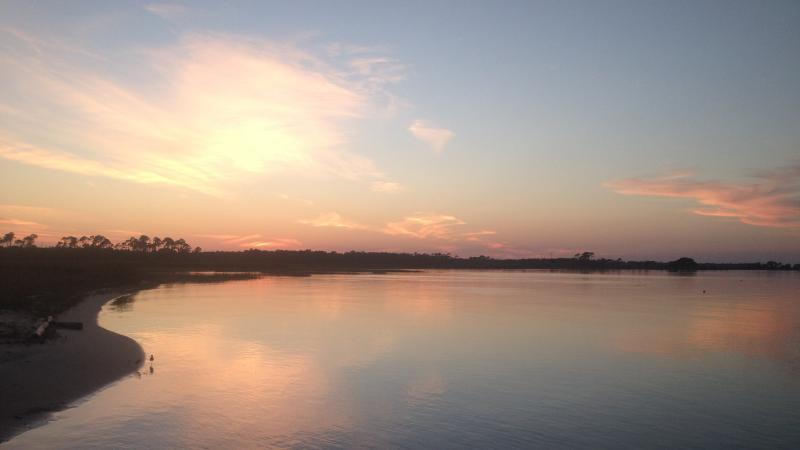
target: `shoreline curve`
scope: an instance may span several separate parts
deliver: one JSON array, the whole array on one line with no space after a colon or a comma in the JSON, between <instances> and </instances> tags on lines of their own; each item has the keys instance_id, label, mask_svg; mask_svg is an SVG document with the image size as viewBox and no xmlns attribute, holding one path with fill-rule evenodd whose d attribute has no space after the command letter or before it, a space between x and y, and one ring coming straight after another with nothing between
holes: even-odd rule
<instances>
[{"instance_id":1,"label":"shoreline curve","mask_svg":"<svg viewBox=\"0 0 800 450\"><path fill-rule=\"evenodd\" d=\"M130 295L132 291L112 290L93 293L86 296L76 305L58 316L60 321L79 321L84 323L83 331L59 330L59 337L43 344L22 346L7 351L13 355L0 361L0 412L0 443L8 442L15 436L40 425L53 413L67 408L72 403L136 371L144 364L144 350L135 340L103 328L98 323L99 314L104 304L124 295Z\"/></svg>"}]
</instances>

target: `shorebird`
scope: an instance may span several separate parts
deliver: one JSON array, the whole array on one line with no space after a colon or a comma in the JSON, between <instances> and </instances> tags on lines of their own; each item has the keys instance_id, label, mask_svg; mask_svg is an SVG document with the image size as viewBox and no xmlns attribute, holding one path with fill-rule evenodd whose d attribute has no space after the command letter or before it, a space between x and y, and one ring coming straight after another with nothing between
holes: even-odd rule
<instances>
[{"instance_id":1,"label":"shorebird","mask_svg":"<svg viewBox=\"0 0 800 450\"><path fill-rule=\"evenodd\" d=\"M154 361L154 356L151 354L149 359L151 362Z\"/></svg>"}]
</instances>

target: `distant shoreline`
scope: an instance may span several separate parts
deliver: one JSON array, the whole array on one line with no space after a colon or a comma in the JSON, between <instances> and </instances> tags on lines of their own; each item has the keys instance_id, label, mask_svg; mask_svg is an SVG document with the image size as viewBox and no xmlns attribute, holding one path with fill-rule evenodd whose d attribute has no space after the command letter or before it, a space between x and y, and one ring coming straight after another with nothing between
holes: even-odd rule
<instances>
[{"instance_id":1,"label":"distant shoreline","mask_svg":"<svg viewBox=\"0 0 800 450\"><path fill-rule=\"evenodd\" d=\"M59 337L41 344L17 345L6 348L6 353L0 361L0 399L0 442L5 442L41 423L52 413L68 407L70 403L92 393L109 384L135 372L144 362L144 352L140 345L132 339L105 329L99 326L98 317L103 305L119 297L131 294L131 291L114 290L89 294L74 306L58 316L58 320L83 322L84 329L79 331L59 330Z\"/></svg>"}]
</instances>

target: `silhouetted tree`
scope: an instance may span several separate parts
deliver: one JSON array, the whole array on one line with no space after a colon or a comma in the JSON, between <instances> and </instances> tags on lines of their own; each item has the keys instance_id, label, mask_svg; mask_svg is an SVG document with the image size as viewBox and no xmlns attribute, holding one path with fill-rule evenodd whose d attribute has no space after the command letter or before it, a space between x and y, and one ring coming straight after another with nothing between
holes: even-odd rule
<instances>
[{"instance_id":1,"label":"silhouetted tree","mask_svg":"<svg viewBox=\"0 0 800 450\"><path fill-rule=\"evenodd\" d=\"M168 251L173 252L175 248L175 241L170 237L165 237L162 242L162 249Z\"/></svg>"},{"instance_id":2,"label":"silhouetted tree","mask_svg":"<svg viewBox=\"0 0 800 450\"><path fill-rule=\"evenodd\" d=\"M126 240L117 244L115 247L122 250L135 251L138 247L138 239L134 237L131 237Z\"/></svg>"},{"instance_id":3,"label":"silhouetted tree","mask_svg":"<svg viewBox=\"0 0 800 450\"><path fill-rule=\"evenodd\" d=\"M15 237L15 233L13 232L8 232L1 238L0 239L0 245L7 247L8 247L14 244Z\"/></svg>"},{"instance_id":4,"label":"silhouetted tree","mask_svg":"<svg viewBox=\"0 0 800 450\"><path fill-rule=\"evenodd\" d=\"M193 253L197 254L202 252L202 251L201 247L198 246L194 248Z\"/></svg>"},{"instance_id":5,"label":"silhouetted tree","mask_svg":"<svg viewBox=\"0 0 800 450\"><path fill-rule=\"evenodd\" d=\"M153 237L150 245L152 253L153 252L157 252L162 246L162 240L158 236L154 236L156 237Z\"/></svg>"},{"instance_id":6,"label":"silhouetted tree","mask_svg":"<svg viewBox=\"0 0 800 450\"><path fill-rule=\"evenodd\" d=\"M91 241L91 248L98 248L105 249L114 247L109 239L102 235L94 235L90 237Z\"/></svg>"},{"instance_id":7,"label":"silhouetted tree","mask_svg":"<svg viewBox=\"0 0 800 450\"><path fill-rule=\"evenodd\" d=\"M183 239L181 238L175 241L175 250L179 253L189 253L191 250L191 246Z\"/></svg>"},{"instance_id":8,"label":"silhouetted tree","mask_svg":"<svg viewBox=\"0 0 800 450\"><path fill-rule=\"evenodd\" d=\"M32 248L36 246L35 241L39 236L35 234L31 234L21 239L15 241L15 245L22 248Z\"/></svg>"},{"instance_id":9,"label":"silhouetted tree","mask_svg":"<svg viewBox=\"0 0 800 450\"><path fill-rule=\"evenodd\" d=\"M56 245L57 248L68 248L73 249L78 246L78 239L74 236L63 236L60 240Z\"/></svg>"},{"instance_id":10,"label":"silhouetted tree","mask_svg":"<svg viewBox=\"0 0 800 450\"><path fill-rule=\"evenodd\" d=\"M78 240L78 246L82 248L89 248L91 245L91 239L88 237L84 235L85 236L81 236Z\"/></svg>"},{"instance_id":11,"label":"silhouetted tree","mask_svg":"<svg viewBox=\"0 0 800 450\"><path fill-rule=\"evenodd\" d=\"M593 259L596 253L592 252L584 252L582 253L576 253L574 256L575 259L582 261L589 261Z\"/></svg>"},{"instance_id":12,"label":"silhouetted tree","mask_svg":"<svg viewBox=\"0 0 800 450\"><path fill-rule=\"evenodd\" d=\"M141 235L138 239L136 250L144 252L148 252L150 239L149 237L145 235Z\"/></svg>"}]
</instances>

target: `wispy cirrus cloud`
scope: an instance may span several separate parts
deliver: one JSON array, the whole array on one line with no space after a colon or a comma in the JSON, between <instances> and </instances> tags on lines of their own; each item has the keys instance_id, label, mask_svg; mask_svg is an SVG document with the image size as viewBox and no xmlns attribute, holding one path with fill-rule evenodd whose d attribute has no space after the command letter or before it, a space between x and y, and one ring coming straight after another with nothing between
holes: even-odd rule
<instances>
[{"instance_id":1,"label":"wispy cirrus cloud","mask_svg":"<svg viewBox=\"0 0 800 450\"><path fill-rule=\"evenodd\" d=\"M297 175L373 181L385 179L371 159L345 149L349 124L367 115L375 88L370 62L356 62L356 68L347 76L318 57L293 47L259 39L217 34L191 34L168 47L137 52L130 57L152 82L146 86L110 73L87 69L94 66L63 57L63 50L42 40L34 49L29 40L11 39L15 44L0 49L0 157L42 167L93 176L102 176L140 183L171 185L219 196L242 178L287 171ZM175 11L173 5L150 6L156 12Z\"/></svg>"},{"instance_id":2,"label":"wispy cirrus cloud","mask_svg":"<svg viewBox=\"0 0 800 450\"><path fill-rule=\"evenodd\" d=\"M230 248L234 247L245 248L274 249L298 249L302 246L302 242L293 238L265 238L260 234L241 235L229 234L200 234L195 236L202 239L209 239L216 241L216 245L223 248Z\"/></svg>"},{"instance_id":3,"label":"wispy cirrus cloud","mask_svg":"<svg viewBox=\"0 0 800 450\"><path fill-rule=\"evenodd\" d=\"M17 236L21 236L33 233L37 234L39 243L47 243L53 240L54 236L58 233L59 223L68 218L74 218L74 215L69 212L53 208L23 205L7 204L0 204L0 234L4 234L8 232L15 232Z\"/></svg>"},{"instance_id":4,"label":"wispy cirrus cloud","mask_svg":"<svg viewBox=\"0 0 800 450\"><path fill-rule=\"evenodd\" d=\"M188 7L186 5L178 3L153 3L145 5L144 9L149 12L165 19L171 19L184 14L188 11Z\"/></svg>"},{"instance_id":5,"label":"wispy cirrus cloud","mask_svg":"<svg viewBox=\"0 0 800 450\"><path fill-rule=\"evenodd\" d=\"M65 216L69 217L69 213L54 208L11 204L0 204L0 224L7 228L16 228L8 231L23 231L48 228L50 223L54 220L61 218Z\"/></svg>"},{"instance_id":6,"label":"wispy cirrus cloud","mask_svg":"<svg viewBox=\"0 0 800 450\"><path fill-rule=\"evenodd\" d=\"M121 229L105 229L103 233L108 233L110 238L114 238L123 239L127 237L136 237L141 236L147 234L144 232L139 230Z\"/></svg>"},{"instance_id":7,"label":"wispy cirrus cloud","mask_svg":"<svg viewBox=\"0 0 800 450\"><path fill-rule=\"evenodd\" d=\"M795 165L769 172L759 173L748 182L729 182L697 180L688 174L681 174L650 178L630 178L606 182L605 186L620 194L692 199L701 206L693 209L693 213L698 215L734 219L746 224L766 227L789 228L800 228L800 163Z\"/></svg>"},{"instance_id":8,"label":"wispy cirrus cloud","mask_svg":"<svg viewBox=\"0 0 800 450\"><path fill-rule=\"evenodd\" d=\"M256 240L243 243L239 246L247 248L270 249L299 249L303 246L299 240L291 238L277 238L279 239L263 240Z\"/></svg>"},{"instance_id":9,"label":"wispy cirrus cloud","mask_svg":"<svg viewBox=\"0 0 800 450\"><path fill-rule=\"evenodd\" d=\"M365 230L393 236L408 237L416 239L427 239L443 241L459 241L489 244L484 239L497 233L495 231L483 229L475 231L470 229L464 221L451 215L432 213L418 213L378 226L372 226L363 224L346 219L336 212L328 212L311 219L301 219L298 223L316 227L338 228L350 230Z\"/></svg>"},{"instance_id":10,"label":"wispy cirrus cloud","mask_svg":"<svg viewBox=\"0 0 800 450\"><path fill-rule=\"evenodd\" d=\"M380 90L387 85L397 83L404 80L406 70L405 66L395 59L382 56L357 56L351 60L349 64L354 73L358 75L365 87L374 90Z\"/></svg>"},{"instance_id":11,"label":"wispy cirrus cloud","mask_svg":"<svg viewBox=\"0 0 800 450\"><path fill-rule=\"evenodd\" d=\"M455 135L455 133L448 129L435 126L427 123L421 120L416 120L409 126L409 130L416 138L430 146L436 153L441 153L447 144Z\"/></svg>"},{"instance_id":12,"label":"wispy cirrus cloud","mask_svg":"<svg viewBox=\"0 0 800 450\"><path fill-rule=\"evenodd\" d=\"M324 213L312 219L302 219L298 221L298 223L315 227L322 227L339 228L357 230L367 229L368 227L359 223L345 219L339 214L335 212L327 212L329 213Z\"/></svg>"},{"instance_id":13,"label":"wispy cirrus cloud","mask_svg":"<svg viewBox=\"0 0 800 450\"><path fill-rule=\"evenodd\" d=\"M201 234L196 237L207 238L212 239L220 241L225 244L239 244L246 241L252 241L261 238L260 234L241 235L223 234Z\"/></svg>"},{"instance_id":14,"label":"wispy cirrus cloud","mask_svg":"<svg viewBox=\"0 0 800 450\"><path fill-rule=\"evenodd\" d=\"M401 191L405 188L399 183L390 181L374 181L371 186L372 190L378 192L393 193Z\"/></svg>"},{"instance_id":15,"label":"wispy cirrus cloud","mask_svg":"<svg viewBox=\"0 0 800 450\"><path fill-rule=\"evenodd\" d=\"M0 225L16 227L35 228L47 228L46 225L35 222L17 219L0 217Z\"/></svg>"},{"instance_id":16,"label":"wispy cirrus cloud","mask_svg":"<svg viewBox=\"0 0 800 450\"><path fill-rule=\"evenodd\" d=\"M467 223L453 216L440 214L421 213L406 217L399 221L388 223L382 230L385 234L396 235L409 236L422 239L431 238L450 240L457 236L463 235L458 231Z\"/></svg>"}]
</instances>

